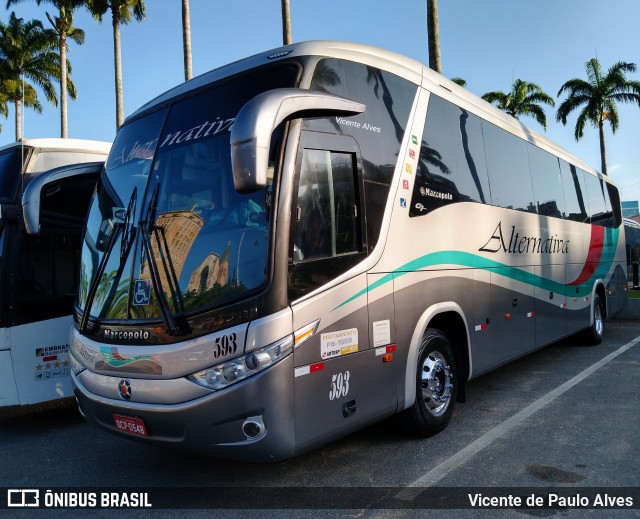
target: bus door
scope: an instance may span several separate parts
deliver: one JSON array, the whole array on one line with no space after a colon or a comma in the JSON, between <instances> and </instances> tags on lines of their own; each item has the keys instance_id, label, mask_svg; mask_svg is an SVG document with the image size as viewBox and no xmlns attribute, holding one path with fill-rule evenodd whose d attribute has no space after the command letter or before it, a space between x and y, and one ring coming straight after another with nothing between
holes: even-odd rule
<instances>
[{"instance_id":1,"label":"bus door","mask_svg":"<svg viewBox=\"0 0 640 519\"><path fill-rule=\"evenodd\" d=\"M365 272L352 276L343 275L366 258L364 208L361 158L356 141L352 137L303 131L298 155L293 193L289 275L289 299L297 302L292 303L294 329L304 331L304 327L318 321L318 331L294 351L295 421L296 442L302 448L338 435L396 410L397 396L392 370L386 368L371 346L367 298L367 278ZM323 291L324 286L342 277L342 281Z\"/></svg>"},{"instance_id":2,"label":"bus door","mask_svg":"<svg viewBox=\"0 0 640 519\"><path fill-rule=\"evenodd\" d=\"M12 381L16 389L13 401L5 401L3 405L30 404L73 395L69 375L68 342L79 272L81 235L90 202L103 162L57 168L38 176L27 185L22 200L23 221L18 222L15 242L4 250L11 270L7 287L11 304L9 308L7 333L13 368Z\"/></svg>"}]
</instances>

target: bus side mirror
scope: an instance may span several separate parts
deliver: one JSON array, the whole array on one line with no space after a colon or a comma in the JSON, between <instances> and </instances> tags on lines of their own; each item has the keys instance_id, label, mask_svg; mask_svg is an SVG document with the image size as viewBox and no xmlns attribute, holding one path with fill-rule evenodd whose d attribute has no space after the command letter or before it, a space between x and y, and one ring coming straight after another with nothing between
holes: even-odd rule
<instances>
[{"instance_id":1,"label":"bus side mirror","mask_svg":"<svg viewBox=\"0 0 640 519\"><path fill-rule=\"evenodd\" d=\"M90 162L59 167L43 173L34 178L25 188L22 199L22 211L27 234L36 235L40 233L43 219L43 213L54 213L62 211L60 215L64 225L68 227L72 225L74 213L70 208L82 209L82 222L76 222L76 225L81 225L86 215L86 206L81 203L82 198L86 198L86 205L94 188L104 163L100 162ZM55 212L47 204L47 198L59 194L64 197L64 203L58 203ZM77 180L76 189L70 188L68 193L61 192L63 183L69 182L70 186L72 180ZM85 184L82 192L78 189L81 183ZM49 219L56 215L48 214ZM77 198L81 195L81 199Z\"/></svg>"},{"instance_id":2,"label":"bus side mirror","mask_svg":"<svg viewBox=\"0 0 640 519\"><path fill-rule=\"evenodd\" d=\"M263 92L246 103L239 111L231 129L231 159L235 191L242 193L249 193L266 186L269 151L272 133L281 122L304 114L308 116L321 117L332 115L356 115L365 111L366 105L348 99L317 91L293 88L282 88Z\"/></svg>"}]
</instances>

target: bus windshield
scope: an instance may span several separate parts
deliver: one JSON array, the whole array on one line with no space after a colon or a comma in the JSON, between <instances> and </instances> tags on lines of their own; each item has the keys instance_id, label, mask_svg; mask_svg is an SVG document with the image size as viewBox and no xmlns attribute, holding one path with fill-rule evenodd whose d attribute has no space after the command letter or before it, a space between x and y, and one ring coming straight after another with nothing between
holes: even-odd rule
<instances>
[{"instance_id":1,"label":"bus windshield","mask_svg":"<svg viewBox=\"0 0 640 519\"><path fill-rule=\"evenodd\" d=\"M270 186L249 195L238 194L234 189L230 155L230 129L240 108L255 95L269 89L294 86L298 73L298 66L290 64L258 69L127 124L118 133L90 210L83 246L80 287L78 305L85 318L124 319L165 319L175 315L223 304L265 284L267 280L268 230L272 191ZM272 145L271 157L275 157L276 146Z\"/></svg>"}]
</instances>

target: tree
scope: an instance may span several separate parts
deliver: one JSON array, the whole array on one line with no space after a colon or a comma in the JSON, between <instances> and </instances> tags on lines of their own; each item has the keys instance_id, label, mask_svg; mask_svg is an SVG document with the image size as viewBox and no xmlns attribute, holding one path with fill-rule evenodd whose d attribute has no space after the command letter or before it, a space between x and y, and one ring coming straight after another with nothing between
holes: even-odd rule
<instances>
[{"instance_id":1,"label":"tree","mask_svg":"<svg viewBox=\"0 0 640 519\"><path fill-rule=\"evenodd\" d=\"M607 174L605 141L604 136L604 124L607 119L614 135L619 126L619 116L616 102L640 104L640 82L627 80L625 73L636 71L636 64L624 62L617 62L603 75L600 64L596 57L585 64L588 80L574 78L564 83L558 93L558 97L567 92L568 97L559 106L556 116L557 121L567 124L567 119L570 114L584 105L577 118L574 134L576 141L583 137L585 125L588 121L599 130L602 174Z\"/></svg>"},{"instance_id":2,"label":"tree","mask_svg":"<svg viewBox=\"0 0 640 519\"><path fill-rule=\"evenodd\" d=\"M8 24L0 23L0 82L2 89L8 100L15 104L15 124L16 140L20 140L22 136L22 105L24 96L24 105L41 113L42 107L38 99L36 89L27 81L30 81L43 90L49 102L56 106L58 101L55 88L51 79L58 77L59 57L54 50L56 43L51 34L44 30L41 22L37 20L32 20L25 23L12 12ZM75 91L73 84L69 80L68 89ZM67 61L67 74L71 71Z\"/></svg>"},{"instance_id":3,"label":"tree","mask_svg":"<svg viewBox=\"0 0 640 519\"><path fill-rule=\"evenodd\" d=\"M68 138L67 109L67 91L73 100L76 98L76 93L74 88L69 89L67 73L67 67L62 65L67 63L68 38L80 45L84 43L85 34L83 30L73 25L73 19L75 8L86 5L86 0L35 0L38 6L44 3L52 4L58 11L58 16L53 17L46 11L46 15L58 40L59 56L60 105L61 127L61 138ZM7 8L15 4L22 2L26 0L7 0Z\"/></svg>"},{"instance_id":4,"label":"tree","mask_svg":"<svg viewBox=\"0 0 640 519\"><path fill-rule=\"evenodd\" d=\"M462 87L466 87L467 83L463 78L457 77L453 77L455 78L451 78L451 81L457 84Z\"/></svg>"},{"instance_id":5,"label":"tree","mask_svg":"<svg viewBox=\"0 0 640 519\"><path fill-rule=\"evenodd\" d=\"M6 92L7 88L5 84L0 81L0 113L4 118L8 118L9 113L8 110L8 106L9 98ZM2 131L2 125L0 125L0 134Z\"/></svg>"},{"instance_id":6,"label":"tree","mask_svg":"<svg viewBox=\"0 0 640 519\"><path fill-rule=\"evenodd\" d=\"M546 116L541 104L555 105L553 98L543 91L541 87L536 84L527 82L517 79L513 84L511 92L507 94L501 91L488 92L482 96L483 99L495 105L499 108L515 118L519 118L522 115L529 115L535 118L538 123L546 130Z\"/></svg>"},{"instance_id":7,"label":"tree","mask_svg":"<svg viewBox=\"0 0 640 519\"><path fill-rule=\"evenodd\" d=\"M429 67L439 73L442 73L439 34L439 24L437 0L427 0L427 21L428 37L429 59Z\"/></svg>"},{"instance_id":8,"label":"tree","mask_svg":"<svg viewBox=\"0 0 640 519\"><path fill-rule=\"evenodd\" d=\"M283 41L283 45L290 45L292 42L291 26L290 13L290 9L289 0L281 0L282 18Z\"/></svg>"},{"instance_id":9,"label":"tree","mask_svg":"<svg viewBox=\"0 0 640 519\"><path fill-rule=\"evenodd\" d=\"M192 78L192 61L191 40L190 17L189 0L182 0L182 16L183 38L184 68L186 82Z\"/></svg>"},{"instance_id":10,"label":"tree","mask_svg":"<svg viewBox=\"0 0 640 519\"><path fill-rule=\"evenodd\" d=\"M143 0L87 0L89 9L91 13L100 24L107 11L111 12L113 32L114 46L115 87L116 93L116 126L119 127L124 121L121 54L121 49L120 26L131 22L134 17L138 21L144 20L146 7Z\"/></svg>"}]
</instances>

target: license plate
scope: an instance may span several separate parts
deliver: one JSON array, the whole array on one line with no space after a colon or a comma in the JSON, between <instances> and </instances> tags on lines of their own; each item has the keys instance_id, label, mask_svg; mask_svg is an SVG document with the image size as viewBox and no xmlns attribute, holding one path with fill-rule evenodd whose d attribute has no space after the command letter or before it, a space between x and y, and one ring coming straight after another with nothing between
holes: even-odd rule
<instances>
[{"instance_id":1,"label":"license plate","mask_svg":"<svg viewBox=\"0 0 640 519\"><path fill-rule=\"evenodd\" d=\"M145 437L147 436L147 433L145 425L142 419L131 417L115 414L113 414L113 418L116 426L118 430L126 432L132 434Z\"/></svg>"}]
</instances>

